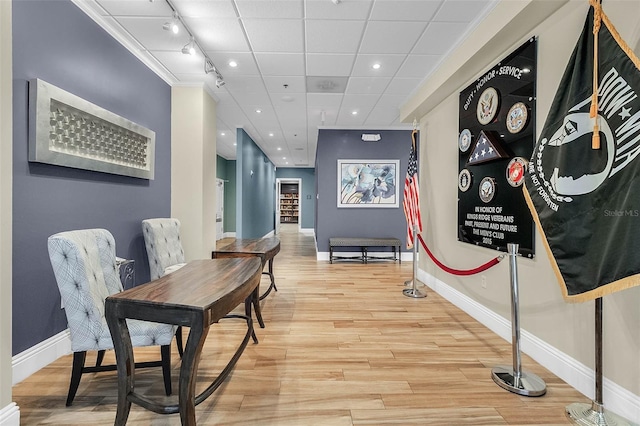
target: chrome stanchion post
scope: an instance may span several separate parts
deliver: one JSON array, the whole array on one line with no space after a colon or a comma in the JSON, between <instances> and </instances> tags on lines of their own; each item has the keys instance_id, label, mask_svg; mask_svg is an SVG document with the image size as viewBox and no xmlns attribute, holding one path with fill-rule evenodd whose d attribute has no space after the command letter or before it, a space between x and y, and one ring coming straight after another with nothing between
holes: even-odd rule
<instances>
[{"instance_id":1,"label":"chrome stanchion post","mask_svg":"<svg viewBox=\"0 0 640 426\"><path fill-rule=\"evenodd\" d=\"M596 395L591 405L584 403L572 403L566 407L566 415L576 424L588 426L592 425L599 426L606 426L610 425L621 426L630 426L631 424L621 417L615 414L608 412L604 409L603 398L602 345L603 324L602 303L602 298L595 299L595 386Z\"/></svg>"},{"instance_id":2,"label":"chrome stanchion post","mask_svg":"<svg viewBox=\"0 0 640 426\"><path fill-rule=\"evenodd\" d=\"M507 246L510 259L511 304L512 338L512 352L513 366L498 366L492 369L492 378L499 386L511 392L526 396L540 396L546 394L546 385L544 381L533 373L526 373L522 371L521 364L520 337L519 310L519 298L517 264L518 244L509 243Z\"/></svg>"},{"instance_id":3,"label":"chrome stanchion post","mask_svg":"<svg viewBox=\"0 0 640 426\"><path fill-rule=\"evenodd\" d=\"M422 292L416 288L417 278L417 258L418 250L417 229L417 225L413 225L412 232L413 230L413 268L412 287L407 289L403 289L403 294L408 297L418 298L422 298L426 297L426 293ZM405 285L409 284L405 281Z\"/></svg>"}]
</instances>

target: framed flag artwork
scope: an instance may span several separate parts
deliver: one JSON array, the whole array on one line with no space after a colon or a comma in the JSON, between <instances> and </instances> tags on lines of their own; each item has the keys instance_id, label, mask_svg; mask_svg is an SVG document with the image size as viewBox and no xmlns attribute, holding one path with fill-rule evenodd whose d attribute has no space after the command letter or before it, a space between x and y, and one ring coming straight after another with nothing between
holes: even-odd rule
<instances>
[{"instance_id":1,"label":"framed flag artwork","mask_svg":"<svg viewBox=\"0 0 640 426\"><path fill-rule=\"evenodd\" d=\"M495 65L460 92L459 103L458 168L458 241L506 252L508 243L518 243L520 255L532 258L535 254L534 239L535 227L521 189L527 160L531 157L535 140L535 128L533 120L535 113L536 58L536 39L532 38Z\"/></svg>"}]
</instances>

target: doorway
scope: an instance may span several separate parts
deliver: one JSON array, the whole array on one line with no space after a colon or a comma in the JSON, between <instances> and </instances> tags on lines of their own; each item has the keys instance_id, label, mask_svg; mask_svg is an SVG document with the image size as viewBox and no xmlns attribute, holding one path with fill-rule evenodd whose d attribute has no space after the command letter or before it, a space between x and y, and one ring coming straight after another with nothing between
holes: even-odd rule
<instances>
[{"instance_id":1,"label":"doorway","mask_svg":"<svg viewBox=\"0 0 640 426\"><path fill-rule=\"evenodd\" d=\"M222 239L224 236L224 180L217 178L216 181L216 241Z\"/></svg>"},{"instance_id":2,"label":"doorway","mask_svg":"<svg viewBox=\"0 0 640 426\"><path fill-rule=\"evenodd\" d=\"M300 230L302 218L302 205L301 201L302 195L302 179L291 179L277 178L276 183L277 190L276 205L275 232L277 235L280 231L280 226L286 223L286 226L295 225L298 231Z\"/></svg>"}]
</instances>

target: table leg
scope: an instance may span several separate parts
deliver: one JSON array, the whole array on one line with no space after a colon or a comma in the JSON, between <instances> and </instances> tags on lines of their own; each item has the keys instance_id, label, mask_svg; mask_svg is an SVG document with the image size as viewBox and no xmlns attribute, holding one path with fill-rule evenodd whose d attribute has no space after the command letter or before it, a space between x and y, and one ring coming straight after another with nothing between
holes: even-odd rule
<instances>
[{"instance_id":1,"label":"table leg","mask_svg":"<svg viewBox=\"0 0 640 426\"><path fill-rule=\"evenodd\" d=\"M118 392L116 418L114 424L116 426L122 426L126 425L131 406L128 396L133 390L135 383L135 363L133 355L133 349L129 332L125 318L117 318L112 305L107 303L106 308L106 320L111 333L116 356L118 383Z\"/></svg>"},{"instance_id":2,"label":"table leg","mask_svg":"<svg viewBox=\"0 0 640 426\"><path fill-rule=\"evenodd\" d=\"M207 319L203 318L203 320L191 325L183 355L179 378L179 401L178 401L180 416L182 425L195 426L196 422L195 410L196 384L197 371L201 353L209 328Z\"/></svg>"},{"instance_id":3,"label":"table leg","mask_svg":"<svg viewBox=\"0 0 640 426\"><path fill-rule=\"evenodd\" d=\"M268 272L263 272L263 274L268 275L270 279L270 285L268 289L259 298L259 300L262 300L267 297L272 290L278 291L275 282L275 278L273 272L273 258L271 258L268 262Z\"/></svg>"}]
</instances>

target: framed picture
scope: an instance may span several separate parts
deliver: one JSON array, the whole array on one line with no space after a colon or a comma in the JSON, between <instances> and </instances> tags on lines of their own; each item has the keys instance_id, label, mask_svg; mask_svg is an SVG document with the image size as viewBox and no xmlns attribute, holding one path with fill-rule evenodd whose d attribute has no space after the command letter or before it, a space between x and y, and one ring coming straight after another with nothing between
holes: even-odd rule
<instances>
[{"instance_id":1,"label":"framed picture","mask_svg":"<svg viewBox=\"0 0 640 426\"><path fill-rule=\"evenodd\" d=\"M398 174L399 160L338 160L337 171L337 207L364 207L395 208L399 206Z\"/></svg>"}]
</instances>

